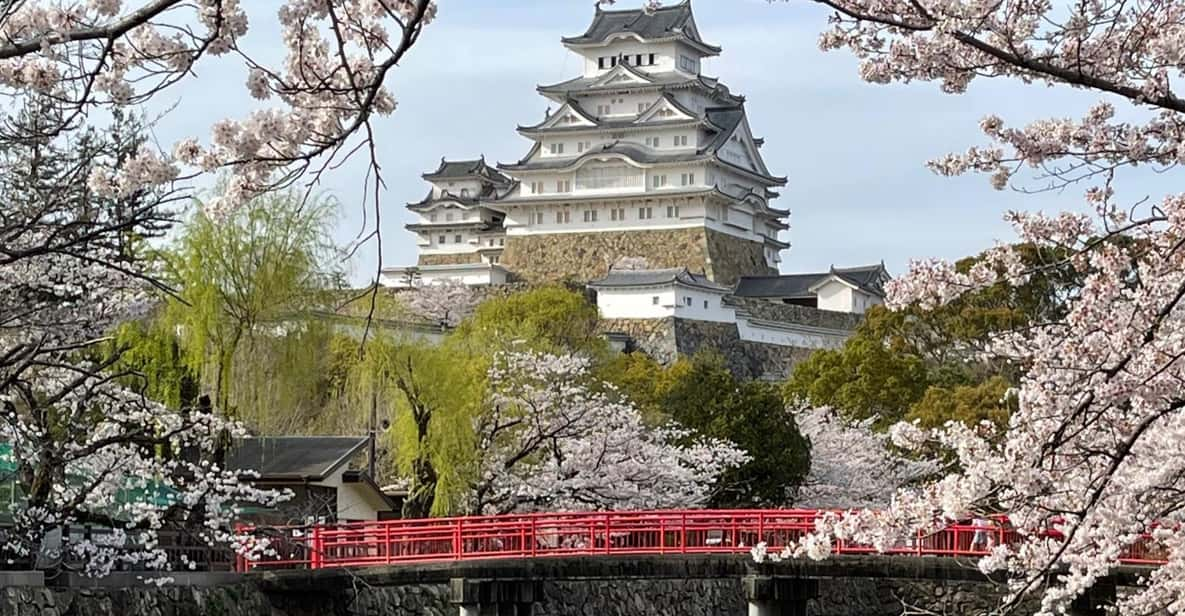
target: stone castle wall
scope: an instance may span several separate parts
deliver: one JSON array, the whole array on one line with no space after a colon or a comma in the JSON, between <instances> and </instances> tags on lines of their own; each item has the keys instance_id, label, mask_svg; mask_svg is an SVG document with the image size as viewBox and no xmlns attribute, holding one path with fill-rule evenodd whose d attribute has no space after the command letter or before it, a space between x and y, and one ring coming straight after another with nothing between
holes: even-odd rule
<instances>
[{"instance_id":1,"label":"stone castle wall","mask_svg":"<svg viewBox=\"0 0 1185 616\"><path fill-rule=\"evenodd\" d=\"M756 379L779 380L786 378L797 364L807 359L816 350L741 340L735 324L679 319L672 319L677 354L686 356L693 355L702 350L715 350L723 356L731 372L741 379Z\"/></svg>"},{"instance_id":2,"label":"stone castle wall","mask_svg":"<svg viewBox=\"0 0 1185 616\"><path fill-rule=\"evenodd\" d=\"M685 267L694 272L703 272L720 284L731 285L742 275L766 275L776 273L764 263L763 245L701 227L684 229L552 234L508 237L500 263L523 280L541 282L569 279L588 281L605 276L610 266L623 257L641 257L646 259L648 267L652 269Z\"/></svg>"},{"instance_id":3,"label":"stone castle wall","mask_svg":"<svg viewBox=\"0 0 1185 616\"><path fill-rule=\"evenodd\" d=\"M128 585L80 588L8 587L0 597L0 616L455 616L459 608L450 602L449 582L429 573L419 580L407 579L395 582L369 583L344 576L332 588L280 589L255 577L236 584L208 586L167 585L159 588L131 581ZM618 579L606 578L540 580L537 594L526 613L532 616L745 616L748 608L741 579L720 577L632 578L627 574ZM817 598L808 601L807 614L814 616L900 616L903 603L930 613L978 616L997 606L1004 592L1001 588L984 583L845 578L820 579Z\"/></svg>"},{"instance_id":4,"label":"stone castle wall","mask_svg":"<svg viewBox=\"0 0 1185 616\"><path fill-rule=\"evenodd\" d=\"M793 347L741 340L735 324L672 318L659 319L603 319L600 325L601 331L627 334L632 340L633 350L642 351L662 364L669 364L681 356L690 356L702 350L715 350L722 355L731 371L741 379L784 379L790 374L795 365L807 359L816 349ZM840 329L851 330L859 321L859 315L816 310L812 308L755 301L753 307L747 304L743 307L758 318Z\"/></svg>"}]
</instances>

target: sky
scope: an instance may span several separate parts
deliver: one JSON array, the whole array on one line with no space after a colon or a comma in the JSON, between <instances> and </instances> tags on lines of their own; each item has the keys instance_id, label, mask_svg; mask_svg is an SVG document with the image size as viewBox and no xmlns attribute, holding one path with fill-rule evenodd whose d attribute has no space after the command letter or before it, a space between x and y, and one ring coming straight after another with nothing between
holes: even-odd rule
<instances>
[{"instance_id":1,"label":"sky","mask_svg":"<svg viewBox=\"0 0 1185 616\"><path fill-rule=\"evenodd\" d=\"M986 176L940 177L924 167L927 160L987 142L978 129L979 118L991 112L1016 125L1044 117L1080 117L1099 96L1087 92L1002 81L977 80L965 95L942 94L936 83L877 85L860 81L854 56L844 51L822 53L815 44L829 13L808 0L693 0L700 35L723 48L722 56L709 60L703 70L745 97L753 133L766 140L762 152L770 170L789 179L774 207L791 210L791 229L782 236L793 245L783 255L783 272L804 272L883 261L894 276L904 273L910 259L933 257L957 259L1013 237L1001 215L1011 209L1055 211L1080 206L1083 187L1035 195L1013 190L993 191ZM438 0L439 14L387 81L399 104L394 115L376 121L379 161L387 186L381 197L382 265L414 264L416 253L414 236L402 228L412 218L403 205L420 199L429 187L419 176L436 168L441 157L455 159L485 156L489 162L519 160L531 146L514 128L538 122L550 104L534 87L578 76L581 64L558 40L584 31L593 15L593 0ZM225 116L240 117L255 104L246 95L242 70L215 63L198 67L199 78L177 92L176 108L161 118L155 133L163 145L186 136L205 137L210 124ZM319 189L341 201L337 238L344 245L375 220L362 210L364 162L359 158L325 176ZM272 0L253 5L251 38L264 55L279 53ZM360 247L349 264L352 282L363 283L375 277L380 247L374 241ZM1146 169L1136 173L1123 196L1132 200L1169 191L1167 178ZM635 8L641 0L618 0L618 8Z\"/></svg>"}]
</instances>

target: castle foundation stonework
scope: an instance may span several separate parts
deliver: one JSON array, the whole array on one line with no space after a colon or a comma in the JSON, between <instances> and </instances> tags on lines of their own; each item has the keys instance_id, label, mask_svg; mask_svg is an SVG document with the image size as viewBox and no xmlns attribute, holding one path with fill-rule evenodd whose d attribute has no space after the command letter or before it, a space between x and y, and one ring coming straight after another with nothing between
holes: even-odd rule
<instances>
[{"instance_id":1,"label":"castle foundation stonework","mask_svg":"<svg viewBox=\"0 0 1185 616\"><path fill-rule=\"evenodd\" d=\"M623 257L642 257L649 268L686 267L690 270L702 272L721 284L731 284L743 275L769 275L777 273L765 263L762 244L727 235L710 229L700 227L684 229L616 231L515 236L509 236L500 263L513 271L525 281L545 282L567 279L586 281L603 276L616 261Z\"/></svg>"}]
</instances>

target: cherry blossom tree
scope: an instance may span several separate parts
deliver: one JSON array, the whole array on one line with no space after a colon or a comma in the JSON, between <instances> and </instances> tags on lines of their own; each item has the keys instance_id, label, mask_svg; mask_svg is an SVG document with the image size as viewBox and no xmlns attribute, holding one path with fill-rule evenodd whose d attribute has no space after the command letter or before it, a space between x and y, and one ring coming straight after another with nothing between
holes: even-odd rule
<instances>
[{"instance_id":1,"label":"cherry blossom tree","mask_svg":"<svg viewBox=\"0 0 1185 616\"><path fill-rule=\"evenodd\" d=\"M99 574L121 559L156 567L167 564L155 538L162 528L179 525L206 540L229 540L229 521L240 501L273 502L275 494L250 490L217 464L217 450L240 430L214 413L182 412L150 403L135 384L140 375L116 369L121 349L104 348L116 323L142 314L149 304L149 289L168 291L144 258L143 243L171 223L171 205L189 197L206 174L227 173L228 189L207 207L213 219L257 195L304 181L310 187L322 173L356 152L370 153L366 190L373 190L376 217L381 178L374 154L372 118L393 112L396 102L382 82L411 47L436 10L429 0L284 1L276 15L283 31L280 45L247 45L248 9L240 0L67 0L6 3L0 10L0 92L8 101L0 141L0 329L0 440L10 446L20 494L7 547L20 558L40 549L45 534L67 523L96 523L112 529L110 542L76 544L90 569ZM160 150L121 122L130 107L148 104L198 78L212 56L246 71L246 89L265 108L214 123L208 136L196 135ZM279 63L266 63L252 49L284 49Z\"/></svg>"},{"instance_id":2,"label":"cherry blossom tree","mask_svg":"<svg viewBox=\"0 0 1185 616\"><path fill-rule=\"evenodd\" d=\"M400 297L408 308L418 316L426 318L444 328L453 328L471 314L480 300L480 296L473 288L458 281L447 279L430 283L419 282Z\"/></svg>"},{"instance_id":3,"label":"cherry blossom tree","mask_svg":"<svg viewBox=\"0 0 1185 616\"><path fill-rule=\"evenodd\" d=\"M498 354L489 375L493 392L490 409L477 419L478 464L470 511L487 513L535 510L571 510L694 507L703 505L711 495L715 480L725 471L746 462L748 455L726 441L703 438L682 446L688 431L675 425L646 428L637 409L610 386L589 377L590 360L580 356L518 351Z\"/></svg>"},{"instance_id":4,"label":"cherry blossom tree","mask_svg":"<svg viewBox=\"0 0 1185 616\"><path fill-rule=\"evenodd\" d=\"M920 489L900 492L888 513L854 515L822 524L821 532L884 546L916 527L927 528L973 513L1005 512L1024 539L1019 545L997 547L980 565L985 570L1007 569L1014 579L1012 605L1025 593L1043 590L1042 613L1055 613L1114 568L1124 552L1152 540L1168 561L1117 604L1121 614L1185 613L1185 450L1180 446L1185 434L1185 320L1185 194L1170 194L1132 203L1123 203L1114 189L1125 170L1145 164L1170 174L1185 157L1185 101L1180 93L1185 5L1176 1L1144 3L1053 3L890 0L817 0L836 10L820 47L850 49L861 61L860 76L873 83L936 80L946 93L963 93L976 78L1001 78L1090 90L1107 96L1079 118L1044 119L1018 128L991 114L979 123L990 143L929 163L939 174L987 173L998 190L1024 181L1024 174L1036 172L1039 190L1081 187L1090 215L1008 213L1020 239L1065 255L1047 264L1026 265L1012 248L999 247L966 274L937 259L913 263L910 273L889 285L890 306L937 305L1000 280L1020 285L1034 273L1061 266L1083 276L1081 290L1067 299L1066 315L993 335L986 351L1024 368L1016 394L1018 406L1002 439L992 440L991 427L954 425L928 432L906 423L892 430L900 445L941 444L956 458L960 470ZM825 542L816 536L802 545L814 556L826 555ZM1053 528L1065 538L1053 542L1044 531ZM1117 120L1117 105L1132 120Z\"/></svg>"},{"instance_id":5,"label":"cherry blossom tree","mask_svg":"<svg viewBox=\"0 0 1185 616\"><path fill-rule=\"evenodd\" d=\"M804 484L799 487L796 502L802 506L816 508L879 508L888 506L897 490L937 472L940 466L933 461L915 460L894 453L889 446L888 437L872 430L875 417L849 424L833 410L825 408L804 408L794 413L800 431L811 441L811 466Z\"/></svg>"},{"instance_id":6,"label":"cherry blossom tree","mask_svg":"<svg viewBox=\"0 0 1185 616\"><path fill-rule=\"evenodd\" d=\"M239 502L275 502L277 495L240 485L237 475L219 467L208 453L241 430L210 412L179 412L152 403L142 393L140 376L117 368L119 349L104 353L113 325L138 315L149 305L151 288L139 245L166 225L171 192L141 190L125 195L101 196L88 188L85 179L96 165L118 166L135 156L143 140L137 120L117 118L112 131L70 130L55 140L46 137L49 126L62 120L53 101L38 101L8 120L0 133L0 261L0 440L16 475L10 478L17 489L11 509L14 525L2 547L7 556L25 564L43 549L42 538L64 524L96 524L109 530L102 542L86 541L64 546L91 573L102 573L121 562L147 567L171 566L157 540L161 529L181 529L200 542L229 541L231 521Z\"/></svg>"}]
</instances>

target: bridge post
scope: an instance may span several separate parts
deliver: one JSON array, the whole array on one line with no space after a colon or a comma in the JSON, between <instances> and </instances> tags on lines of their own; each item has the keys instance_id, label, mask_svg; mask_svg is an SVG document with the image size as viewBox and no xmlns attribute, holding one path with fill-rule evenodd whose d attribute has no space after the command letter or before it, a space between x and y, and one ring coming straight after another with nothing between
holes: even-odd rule
<instances>
[{"instance_id":1,"label":"bridge post","mask_svg":"<svg viewBox=\"0 0 1185 616\"><path fill-rule=\"evenodd\" d=\"M450 603L458 607L458 616L531 616L534 603L542 599L540 583L534 580L500 580L454 578L450 580Z\"/></svg>"},{"instance_id":2,"label":"bridge post","mask_svg":"<svg viewBox=\"0 0 1185 616\"><path fill-rule=\"evenodd\" d=\"M818 593L818 579L789 578L751 575L743 579L746 598L748 602L748 616L807 616L807 602L811 599L816 598Z\"/></svg>"},{"instance_id":3,"label":"bridge post","mask_svg":"<svg viewBox=\"0 0 1185 616\"><path fill-rule=\"evenodd\" d=\"M1114 604L1117 598L1115 581L1107 579L1100 579L1089 589L1072 601L1068 612L1069 616L1104 616L1107 612L1106 607Z\"/></svg>"}]
</instances>

